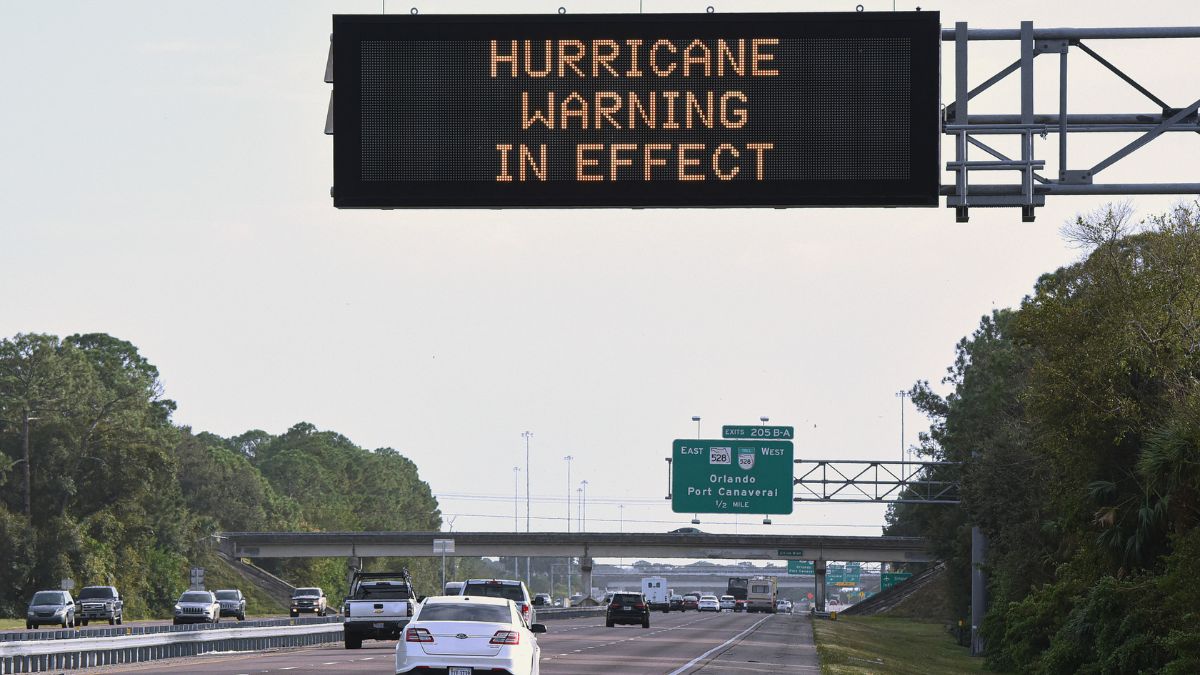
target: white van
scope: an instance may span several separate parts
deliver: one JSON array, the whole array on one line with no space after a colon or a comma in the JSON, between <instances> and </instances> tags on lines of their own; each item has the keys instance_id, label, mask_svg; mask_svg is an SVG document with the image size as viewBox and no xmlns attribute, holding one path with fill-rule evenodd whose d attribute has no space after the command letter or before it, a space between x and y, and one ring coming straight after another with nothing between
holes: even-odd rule
<instances>
[{"instance_id":1,"label":"white van","mask_svg":"<svg viewBox=\"0 0 1200 675\"><path fill-rule=\"evenodd\" d=\"M670 590L666 578L659 576L647 577L641 580L641 589L649 609L652 611L656 610L660 610L664 612L669 612L670 608Z\"/></svg>"}]
</instances>

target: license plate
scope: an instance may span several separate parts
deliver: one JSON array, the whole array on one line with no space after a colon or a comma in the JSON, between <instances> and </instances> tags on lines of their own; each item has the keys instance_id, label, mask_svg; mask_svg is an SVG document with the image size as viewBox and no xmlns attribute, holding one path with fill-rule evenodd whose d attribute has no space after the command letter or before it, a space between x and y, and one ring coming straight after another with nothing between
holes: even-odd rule
<instances>
[{"instance_id":1,"label":"license plate","mask_svg":"<svg viewBox=\"0 0 1200 675\"><path fill-rule=\"evenodd\" d=\"M450 667L448 670L448 675L472 675L472 668L468 667Z\"/></svg>"},{"instance_id":2,"label":"license plate","mask_svg":"<svg viewBox=\"0 0 1200 675\"><path fill-rule=\"evenodd\" d=\"M624 607L623 610L627 612L631 611L632 609L632 607Z\"/></svg>"},{"instance_id":3,"label":"license plate","mask_svg":"<svg viewBox=\"0 0 1200 675\"><path fill-rule=\"evenodd\" d=\"M384 624L382 623L373 623L373 628L380 629L384 628Z\"/></svg>"}]
</instances>

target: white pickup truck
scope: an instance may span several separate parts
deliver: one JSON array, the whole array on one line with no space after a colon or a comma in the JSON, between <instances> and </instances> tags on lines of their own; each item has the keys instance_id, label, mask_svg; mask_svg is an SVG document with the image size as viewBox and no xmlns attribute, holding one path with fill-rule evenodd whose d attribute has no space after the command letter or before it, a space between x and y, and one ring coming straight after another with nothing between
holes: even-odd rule
<instances>
[{"instance_id":1,"label":"white pickup truck","mask_svg":"<svg viewBox=\"0 0 1200 675\"><path fill-rule=\"evenodd\" d=\"M399 639L402 631L414 613L417 600L407 569L400 572L355 572L352 578L349 596L343 604L344 626L344 643L346 649L360 649L364 639L393 640Z\"/></svg>"}]
</instances>

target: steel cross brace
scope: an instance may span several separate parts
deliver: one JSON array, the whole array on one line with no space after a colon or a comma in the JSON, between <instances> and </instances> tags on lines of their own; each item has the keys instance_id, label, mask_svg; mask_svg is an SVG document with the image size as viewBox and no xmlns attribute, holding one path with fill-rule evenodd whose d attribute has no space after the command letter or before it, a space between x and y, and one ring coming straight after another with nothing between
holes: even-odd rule
<instances>
[{"instance_id":1,"label":"steel cross brace","mask_svg":"<svg viewBox=\"0 0 1200 675\"><path fill-rule=\"evenodd\" d=\"M934 468L959 466L957 462L913 462L850 460L794 460L797 465L793 501L937 504L959 504L959 481L928 478Z\"/></svg>"},{"instance_id":2,"label":"steel cross brace","mask_svg":"<svg viewBox=\"0 0 1200 675\"><path fill-rule=\"evenodd\" d=\"M1132 194L1200 194L1200 182L1167 183L1093 184L1095 175L1167 132L1200 132L1200 99L1184 108L1174 108L1082 41L1086 39L1151 39L1200 38L1200 27L1092 28L1062 28L1036 29L1026 20L1019 29L984 30L968 28L964 21L942 32L942 40L954 42L956 68L955 101L945 107L942 133L955 138L955 159L946 165L957 177L953 185L942 185L941 192L961 223L968 220L970 207L1012 206L1021 207L1023 220L1032 221L1035 207L1044 205L1047 194L1127 195ZM1076 47L1147 98L1159 109L1145 114L1067 114L1068 56L1071 47ZM1070 133L1099 133L1138 132L1142 135L1088 169L1069 169L1067 153ZM968 42L980 40L1016 40L1019 44L1019 58L972 89L968 85ZM1059 111L1057 115L1035 115L1033 103L1033 60L1040 54L1059 54ZM968 115L968 102L1015 72L1020 72L1020 114ZM1059 175L1055 180L1037 173L1046 163L1034 157L1034 135L1045 138L1048 133L1058 134ZM970 184L970 171L1018 171L1021 177L1020 184ZM979 139L977 135L1020 135L1020 159L1009 157ZM972 145L994 158L983 161L971 161L967 153Z\"/></svg>"}]
</instances>

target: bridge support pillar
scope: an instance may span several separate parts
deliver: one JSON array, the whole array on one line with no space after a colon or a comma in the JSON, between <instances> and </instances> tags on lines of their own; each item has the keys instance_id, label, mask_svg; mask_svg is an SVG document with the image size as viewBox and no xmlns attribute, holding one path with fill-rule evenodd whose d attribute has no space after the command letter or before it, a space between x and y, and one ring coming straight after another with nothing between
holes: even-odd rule
<instances>
[{"instance_id":1,"label":"bridge support pillar","mask_svg":"<svg viewBox=\"0 0 1200 675\"><path fill-rule=\"evenodd\" d=\"M593 560L589 557L580 557L579 561L581 574L581 591L585 597L591 597L592 580Z\"/></svg>"},{"instance_id":2,"label":"bridge support pillar","mask_svg":"<svg viewBox=\"0 0 1200 675\"><path fill-rule=\"evenodd\" d=\"M347 558L347 589L350 585L352 583L354 572L361 569L362 561L358 556L351 556Z\"/></svg>"},{"instance_id":3,"label":"bridge support pillar","mask_svg":"<svg viewBox=\"0 0 1200 675\"><path fill-rule=\"evenodd\" d=\"M824 612L826 608L826 562L823 560L814 561L815 583L814 600L815 598L815 609L819 612Z\"/></svg>"}]
</instances>

